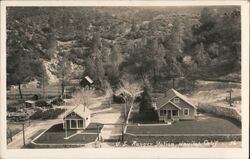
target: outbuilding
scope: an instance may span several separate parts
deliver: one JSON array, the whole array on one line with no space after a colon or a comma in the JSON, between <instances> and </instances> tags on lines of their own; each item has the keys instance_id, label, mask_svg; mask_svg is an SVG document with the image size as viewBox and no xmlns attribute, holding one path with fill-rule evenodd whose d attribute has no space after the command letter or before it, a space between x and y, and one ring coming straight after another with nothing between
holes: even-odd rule
<instances>
[{"instance_id":1,"label":"outbuilding","mask_svg":"<svg viewBox=\"0 0 250 159\"><path fill-rule=\"evenodd\" d=\"M35 103L37 102L31 100L27 100L26 102L25 100L25 106L26 108L31 107L35 107Z\"/></svg>"},{"instance_id":2,"label":"outbuilding","mask_svg":"<svg viewBox=\"0 0 250 159\"><path fill-rule=\"evenodd\" d=\"M93 88L94 82L89 76L86 76L81 80L80 85L81 86L86 89L93 89L94 87Z\"/></svg>"}]
</instances>

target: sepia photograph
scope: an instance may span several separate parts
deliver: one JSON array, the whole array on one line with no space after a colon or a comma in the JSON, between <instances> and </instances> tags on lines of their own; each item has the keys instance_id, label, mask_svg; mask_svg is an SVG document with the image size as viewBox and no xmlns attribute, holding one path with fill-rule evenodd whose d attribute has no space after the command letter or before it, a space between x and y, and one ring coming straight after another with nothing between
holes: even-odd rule
<instances>
[{"instance_id":1,"label":"sepia photograph","mask_svg":"<svg viewBox=\"0 0 250 159\"><path fill-rule=\"evenodd\" d=\"M5 98L5 105L1 104L6 114L0 114L5 126L3 132L6 150L51 150L55 149L72 150L101 150L105 148L121 150L147 148L151 150L180 150L190 148L194 150L202 148L220 150L220 148L239 150L247 145L243 145L242 116L244 112L248 115L249 105L242 106L242 100L249 100L249 97L243 97L243 87L248 88L248 83L242 83L243 76L249 78L242 73L243 66L241 61L245 60L242 53L242 13L242 4L224 5L173 5L137 5L133 6L127 5L116 6L108 5L60 6L55 5L51 6L29 5L5 5L4 42L6 52L1 52L1 61L5 61L5 77L5 87L1 87L1 92Z\"/></svg>"}]
</instances>

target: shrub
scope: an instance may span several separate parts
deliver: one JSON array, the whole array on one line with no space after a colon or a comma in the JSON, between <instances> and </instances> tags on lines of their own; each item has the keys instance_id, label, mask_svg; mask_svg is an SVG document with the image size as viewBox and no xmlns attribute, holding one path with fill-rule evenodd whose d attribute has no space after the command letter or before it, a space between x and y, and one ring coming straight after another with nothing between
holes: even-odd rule
<instances>
[{"instance_id":1,"label":"shrub","mask_svg":"<svg viewBox=\"0 0 250 159\"><path fill-rule=\"evenodd\" d=\"M213 114L213 115L225 117L234 119L240 122L241 122L241 116L240 114L236 109L228 107L224 107L210 104L204 103L199 103L197 108L199 108L196 110L202 113L206 113Z\"/></svg>"},{"instance_id":2,"label":"shrub","mask_svg":"<svg viewBox=\"0 0 250 159\"><path fill-rule=\"evenodd\" d=\"M40 110L38 110L29 118L32 119L40 119L45 120L50 119L54 119L56 118L65 111L65 109L57 108L55 109L49 109L44 111Z\"/></svg>"}]
</instances>

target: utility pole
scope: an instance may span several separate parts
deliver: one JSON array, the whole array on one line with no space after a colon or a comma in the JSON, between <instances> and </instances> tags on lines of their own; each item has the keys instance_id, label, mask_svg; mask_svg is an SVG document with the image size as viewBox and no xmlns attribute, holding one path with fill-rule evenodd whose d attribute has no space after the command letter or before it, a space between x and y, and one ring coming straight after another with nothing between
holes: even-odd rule
<instances>
[{"instance_id":1,"label":"utility pole","mask_svg":"<svg viewBox=\"0 0 250 159\"><path fill-rule=\"evenodd\" d=\"M22 123L23 135L23 145L25 146L26 145L25 140L25 135L24 124L26 123Z\"/></svg>"},{"instance_id":2,"label":"utility pole","mask_svg":"<svg viewBox=\"0 0 250 159\"><path fill-rule=\"evenodd\" d=\"M124 126L126 125L122 124L122 142L124 142ZM126 124L126 121L125 122Z\"/></svg>"},{"instance_id":3,"label":"utility pole","mask_svg":"<svg viewBox=\"0 0 250 159\"><path fill-rule=\"evenodd\" d=\"M232 104L232 95L233 89L232 91L231 85L229 91L226 92L229 92L229 102L230 106L234 106Z\"/></svg>"},{"instance_id":4,"label":"utility pole","mask_svg":"<svg viewBox=\"0 0 250 159\"><path fill-rule=\"evenodd\" d=\"M43 85L42 83L43 87L43 97L45 100L45 79L44 78L45 74L43 69L43 77L42 81Z\"/></svg>"}]
</instances>

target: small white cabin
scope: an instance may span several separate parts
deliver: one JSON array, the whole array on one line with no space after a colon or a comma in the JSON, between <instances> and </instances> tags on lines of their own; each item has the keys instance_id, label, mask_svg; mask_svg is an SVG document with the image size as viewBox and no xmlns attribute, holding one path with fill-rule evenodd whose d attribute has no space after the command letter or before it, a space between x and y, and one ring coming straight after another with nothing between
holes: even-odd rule
<instances>
[{"instance_id":1,"label":"small white cabin","mask_svg":"<svg viewBox=\"0 0 250 159\"><path fill-rule=\"evenodd\" d=\"M73 110L66 114L66 116L64 118L63 128L66 129L66 128L69 129L86 129L90 123L91 119L91 113L89 109L85 106L84 105L80 105L76 107Z\"/></svg>"}]
</instances>

